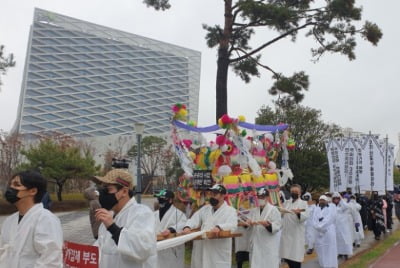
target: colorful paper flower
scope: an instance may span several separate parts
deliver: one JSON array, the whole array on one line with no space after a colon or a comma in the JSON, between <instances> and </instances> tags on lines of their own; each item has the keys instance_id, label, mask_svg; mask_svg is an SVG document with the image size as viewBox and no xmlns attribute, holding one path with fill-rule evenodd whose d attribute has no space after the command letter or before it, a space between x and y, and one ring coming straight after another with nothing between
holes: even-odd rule
<instances>
[{"instance_id":1,"label":"colorful paper flower","mask_svg":"<svg viewBox=\"0 0 400 268\"><path fill-rule=\"evenodd\" d=\"M218 124L221 128L226 129L230 128L234 120L231 118L226 114L225 114L218 120Z\"/></svg>"},{"instance_id":2,"label":"colorful paper flower","mask_svg":"<svg viewBox=\"0 0 400 268\"><path fill-rule=\"evenodd\" d=\"M241 115L239 116L238 117L238 121L241 122L245 122L246 118L245 120L245 116Z\"/></svg>"},{"instance_id":3,"label":"colorful paper flower","mask_svg":"<svg viewBox=\"0 0 400 268\"><path fill-rule=\"evenodd\" d=\"M188 113L186 107L186 105L178 103L172 107L172 110L174 113L173 119L176 120L185 121L188 119L186 118Z\"/></svg>"}]
</instances>

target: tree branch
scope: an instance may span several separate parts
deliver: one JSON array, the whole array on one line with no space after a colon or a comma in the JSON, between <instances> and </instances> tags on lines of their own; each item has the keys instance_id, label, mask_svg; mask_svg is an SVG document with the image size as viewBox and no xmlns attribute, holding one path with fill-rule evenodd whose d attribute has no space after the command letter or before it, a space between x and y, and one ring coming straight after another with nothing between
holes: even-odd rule
<instances>
[{"instance_id":1,"label":"tree branch","mask_svg":"<svg viewBox=\"0 0 400 268\"><path fill-rule=\"evenodd\" d=\"M281 35L262 45L256 49L248 53L247 53L243 56L233 59L232 58L229 62L231 63L239 61L244 59L260 51L266 47L276 42L297 31L307 27L308 26L317 24L313 22L310 22L303 25L293 29Z\"/></svg>"},{"instance_id":2,"label":"tree branch","mask_svg":"<svg viewBox=\"0 0 400 268\"><path fill-rule=\"evenodd\" d=\"M259 66L271 72L276 76L279 77L279 74L269 67L265 65L262 64L253 57L251 56L247 56L250 58L254 60L258 66ZM236 48L236 50L237 50L245 54L246 54L246 51L242 50L244 49Z\"/></svg>"}]
</instances>

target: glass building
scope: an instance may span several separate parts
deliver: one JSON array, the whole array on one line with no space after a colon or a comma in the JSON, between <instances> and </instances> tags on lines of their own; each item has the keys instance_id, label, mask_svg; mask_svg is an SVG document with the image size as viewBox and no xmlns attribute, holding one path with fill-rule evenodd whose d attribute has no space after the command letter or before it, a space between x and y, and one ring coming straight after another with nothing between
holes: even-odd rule
<instances>
[{"instance_id":1,"label":"glass building","mask_svg":"<svg viewBox=\"0 0 400 268\"><path fill-rule=\"evenodd\" d=\"M13 130L28 136L49 133L64 133L78 137L99 137L113 135L128 135L133 133L133 126L135 122L145 123L145 134L160 134L168 131L172 105L176 103L186 103L192 120L197 120L200 73L200 52L94 24L40 9L35 9L34 20L31 27L23 80L17 119Z\"/></svg>"}]
</instances>

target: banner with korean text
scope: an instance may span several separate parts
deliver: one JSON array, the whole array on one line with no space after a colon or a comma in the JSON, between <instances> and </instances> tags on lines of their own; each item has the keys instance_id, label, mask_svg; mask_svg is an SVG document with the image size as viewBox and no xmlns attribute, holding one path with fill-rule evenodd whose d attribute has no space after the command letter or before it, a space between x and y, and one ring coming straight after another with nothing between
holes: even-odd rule
<instances>
[{"instance_id":1,"label":"banner with korean text","mask_svg":"<svg viewBox=\"0 0 400 268\"><path fill-rule=\"evenodd\" d=\"M335 139L332 139L326 142L326 147L328 160L329 164L330 182L330 192L340 192L346 190L346 185L344 173L344 161L342 151L342 140L339 138Z\"/></svg>"},{"instance_id":2,"label":"banner with korean text","mask_svg":"<svg viewBox=\"0 0 400 268\"><path fill-rule=\"evenodd\" d=\"M64 241L63 252L64 267L67 268L98 268L98 264L99 256L98 247L89 245L79 244L67 241Z\"/></svg>"},{"instance_id":3,"label":"banner with korean text","mask_svg":"<svg viewBox=\"0 0 400 268\"><path fill-rule=\"evenodd\" d=\"M350 189L354 192L377 191L382 194L387 190L393 190L393 175L394 153L394 146L388 143L387 138L380 140L378 136L374 135L364 135L359 137L331 138L325 142L330 174L330 191L337 192L341 192Z\"/></svg>"}]
</instances>

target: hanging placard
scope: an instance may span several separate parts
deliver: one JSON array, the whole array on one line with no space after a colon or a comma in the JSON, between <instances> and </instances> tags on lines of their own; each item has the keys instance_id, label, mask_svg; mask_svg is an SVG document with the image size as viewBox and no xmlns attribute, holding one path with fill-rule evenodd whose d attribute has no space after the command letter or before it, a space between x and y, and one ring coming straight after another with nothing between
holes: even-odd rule
<instances>
[{"instance_id":1,"label":"hanging placard","mask_svg":"<svg viewBox=\"0 0 400 268\"><path fill-rule=\"evenodd\" d=\"M196 190L206 190L213 186L212 172L211 170L194 170L193 173L193 189Z\"/></svg>"}]
</instances>

